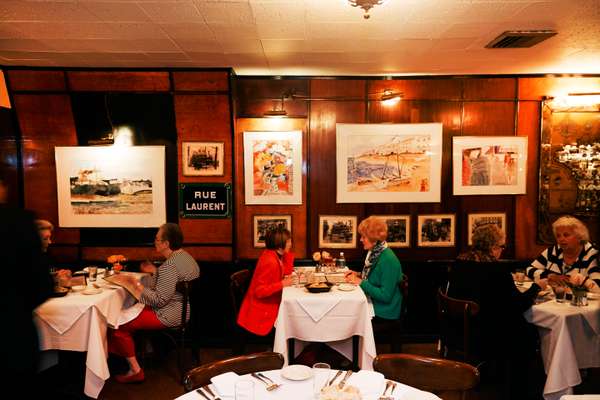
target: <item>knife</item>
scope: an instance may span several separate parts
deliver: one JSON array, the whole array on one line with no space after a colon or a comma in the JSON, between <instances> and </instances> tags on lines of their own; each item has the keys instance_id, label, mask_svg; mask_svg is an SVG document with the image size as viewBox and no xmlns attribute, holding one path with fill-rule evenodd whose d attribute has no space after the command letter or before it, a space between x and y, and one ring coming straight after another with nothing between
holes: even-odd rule
<instances>
[{"instance_id":1,"label":"knife","mask_svg":"<svg viewBox=\"0 0 600 400\"><path fill-rule=\"evenodd\" d=\"M338 370L334 377L329 381L328 386L332 386L335 380L341 375L343 371L342 370Z\"/></svg>"},{"instance_id":2,"label":"knife","mask_svg":"<svg viewBox=\"0 0 600 400\"><path fill-rule=\"evenodd\" d=\"M345 375L343 379L342 379L338 385L338 389L342 389L344 386L347 380L353 372L352 370L348 370Z\"/></svg>"}]
</instances>

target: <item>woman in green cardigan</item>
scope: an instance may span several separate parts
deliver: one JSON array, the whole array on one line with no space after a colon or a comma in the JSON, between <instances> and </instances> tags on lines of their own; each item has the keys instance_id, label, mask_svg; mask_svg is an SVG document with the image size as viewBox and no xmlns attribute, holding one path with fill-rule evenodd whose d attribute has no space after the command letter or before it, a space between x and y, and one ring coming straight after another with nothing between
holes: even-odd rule
<instances>
[{"instance_id":1,"label":"woman in green cardigan","mask_svg":"<svg viewBox=\"0 0 600 400\"><path fill-rule=\"evenodd\" d=\"M393 251L386 244L387 232L387 223L381 219L371 216L360 223L357 230L361 236L360 240L365 250L368 250L363 269L361 273L351 272L346 275L346 281L360 286L366 295L371 298L374 307L375 315L373 322L380 320L396 320L400 317L402 298L399 283L402 279L403 275L401 264Z\"/></svg>"}]
</instances>

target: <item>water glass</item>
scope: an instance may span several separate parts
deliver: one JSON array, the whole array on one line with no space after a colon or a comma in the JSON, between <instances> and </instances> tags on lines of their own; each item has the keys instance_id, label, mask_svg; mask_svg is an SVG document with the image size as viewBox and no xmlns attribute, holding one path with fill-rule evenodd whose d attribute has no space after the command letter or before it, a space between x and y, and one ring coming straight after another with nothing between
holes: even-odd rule
<instances>
[{"instance_id":1,"label":"water glass","mask_svg":"<svg viewBox=\"0 0 600 400\"><path fill-rule=\"evenodd\" d=\"M97 266L88 266L88 274L89 274L88 278L90 282L95 282L97 278Z\"/></svg>"},{"instance_id":2,"label":"water glass","mask_svg":"<svg viewBox=\"0 0 600 400\"><path fill-rule=\"evenodd\" d=\"M563 286L554 286L553 289L555 295L556 301L560 303L564 303L566 301L565 297L566 293L566 288Z\"/></svg>"},{"instance_id":3,"label":"water glass","mask_svg":"<svg viewBox=\"0 0 600 400\"><path fill-rule=\"evenodd\" d=\"M517 286L522 286L525 279L525 270L521 269L517 269L516 271L515 269L515 279Z\"/></svg>"},{"instance_id":4,"label":"water glass","mask_svg":"<svg viewBox=\"0 0 600 400\"><path fill-rule=\"evenodd\" d=\"M312 366L313 378L313 394L314 398L318 400L320 396L322 390L327 384L330 378L331 368L329 364L325 363L317 363Z\"/></svg>"},{"instance_id":5,"label":"water glass","mask_svg":"<svg viewBox=\"0 0 600 400\"><path fill-rule=\"evenodd\" d=\"M254 382L249 379L239 379L235 384L235 400L254 400Z\"/></svg>"}]
</instances>

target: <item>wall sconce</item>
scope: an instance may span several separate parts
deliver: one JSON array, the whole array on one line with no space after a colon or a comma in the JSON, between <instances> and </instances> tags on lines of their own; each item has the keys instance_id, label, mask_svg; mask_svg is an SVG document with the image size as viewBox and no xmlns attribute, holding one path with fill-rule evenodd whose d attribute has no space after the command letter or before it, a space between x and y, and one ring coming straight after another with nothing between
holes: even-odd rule
<instances>
[{"instance_id":1,"label":"wall sconce","mask_svg":"<svg viewBox=\"0 0 600 400\"><path fill-rule=\"evenodd\" d=\"M283 98L289 98L293 100L314 101L360 101L364 100L371 101L380 101L387 105L392 105L397 103L403 98L403 93L395 91L391 89L386 89L382 92L374 93L368 93L367 98L356 96L342 96L320 97L313 97L297 93L293 90L284 92L282 95L282 109L283 107Z\"/></svg>"},{"instance_id":2,"label":"wall sconce","mask_svg":"<svg viewBox=\"0 0 600 400\"><path fill-rule=\"evenodd\" d=\"M569 93L565 96L548 97L545 99L549 100L548 104L553 111L569 111L573 110L586 111L600 111L600 92L590 92L588 93Z\"/></svg>"},{"instance_id":3,"label":"wall sconce","mask_svg":"<svg viewBox=\"0 0 600 400\"><path fill-rule=\"evenodd\" d=\"M273 109L267 111L263 113L263 117L268 118L285 118L287 117L287 113L284 108L284 101L286 96L287 98L287 93L283 93L281 97L281 104L279 109L277 109L277 104L275 103L274 102Z\"/></svg>"},{"instance_id":4,"label":"wall sconce","mask_svg":"<svg viewBox=\"0 0 600 400\"><path fill-rule=\"evenodd\" d=\"M391 106L397 104L402 98L403 93L397 92L392 91L394 90L389 89L385 89L383 93L380 98L381 103L386 106Z\"/></svg>"}]
</instances>

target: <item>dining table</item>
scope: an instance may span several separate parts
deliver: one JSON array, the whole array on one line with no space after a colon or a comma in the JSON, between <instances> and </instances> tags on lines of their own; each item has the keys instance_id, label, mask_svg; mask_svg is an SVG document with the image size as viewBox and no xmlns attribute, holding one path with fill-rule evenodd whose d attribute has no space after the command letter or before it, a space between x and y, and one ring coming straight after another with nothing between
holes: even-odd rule
<instances>
[{"instance_id":1,"label":"dining table","mask_svg":"<svg viewBox=\"0 0 600 400\"><path fill-rule=\"evenodd\" d=\"M320 342L325 343L349 359L354 361L358 355L357 363L360 368L366 370L372 370L372 363L377 354L371 320L374 315L373 305L358 286L344 284L332 286L330 291L321 293L310 293L304 285L297 285L284 288L275 327L274 351L284 355L285 363L289 362L289 357L299 353L309 342ZM288 349L288 342L289 338L293 338L293 349Z\"/></svg>"},{"instance_id":2,"label":"dining table","mask_svg":"<svg viewBox=\"0 0 600 400\"><path fill-rule=\"evenodd\" d=\"M541 354L547 376L543 391L543 395L546 400L559 400L562 396L573 394L573 388L582 382L580 370L600 367L600 301L597 295L591 293L587 305L583 306L572 305L569 301L559 302L549 293L523 314L527 321L537 326L541 343ZM532 283L524 282L521 288L526 289Z\"/></svg>"},{"instance_id":3,"label":"dining table","mask_svg":"<svg viewBox=\"0 0 600 400\"><path fill-rule=\"evenodd\" d=\"M286 375L286 367L276 370L262 371L261 373L280 386L274 390L267 390L267 385L249 374L240 376L233 372L229 372L213 377L209 386L214 395L204 392L210 400L225 399L235 399L235 384L241 380L253 382L253 393L248 399L253 400L283 399L288 400L317 400L313 394L313 387L314 381L311 369L305 366L309 373L303 377ZM381 373L373 371L361 370L348 377L346 385L359 389L361 400L376 400L382 395L387 381ZM388 400L441 400L437 395L394 381L395 388ZM208 400L195 390L193 390L176 398L176 400ZM326 372L331 381L336 375L337 370L330 369ZM338 384L342 378L335 379L334 384ZM299 367L297 364L292 367Z\"/></svg>"},{"instance_id":4,"label":"dining table","mask_svg":"<svg viewBox=\"0 0 600 400\"><path fill-rule=\"evenodd\" d=\"M97 398L106 381L110 376L107 360L108 355L107 344L107 330L109 326L115 328L135 318L143 310L143 305L139 303L122 287L108 283L100 275L97 281L88 285L85 289L69 291L66 296L49 299L34 310L33 319L38 331L41 354L41 369L49 368L58 362L58 350L86 352L86 369L84 387L84 392L88 397ZM134 275L137 279L142 280L149 274L132 272L121 272Z\"/></svg>"}]
</instances>

